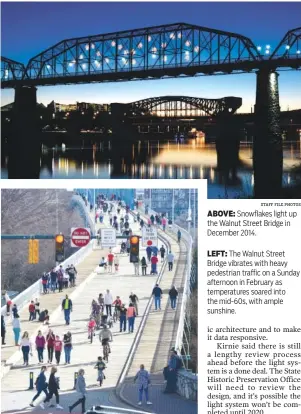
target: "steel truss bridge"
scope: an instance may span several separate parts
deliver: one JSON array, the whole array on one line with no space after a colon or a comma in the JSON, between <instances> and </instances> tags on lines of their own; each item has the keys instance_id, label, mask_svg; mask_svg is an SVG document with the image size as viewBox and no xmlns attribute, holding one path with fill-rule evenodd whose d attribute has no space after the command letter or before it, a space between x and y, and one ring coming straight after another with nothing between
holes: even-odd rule
<instances>
[{"instance_id":1,"label":"steel truss bridge","mask_svg":"<svg viewBox=\"0 0 301 414\"><path fill-rule=\"evenodd\" d=\"M19 86L34 86L136 80L141 79L160 79L170 77L183 77L201 75L209 75L239 73L246 73L265 68L272 71L278 68L301 69L301 27L288 31L272 54L266 55L261 54L250 38L237 34L184 23L165 25L64 40L52 46L30 59L26 67L21 63L2 57L1 62L1 72L2 88L13 88Z\"/></svg>"},{"instance_id":2,"label":"steel truss bridge","mask_svg":"<svg viewBox=\"0 0 301 414\"><path fill-rule=\"evenodd\" d=\"M126 105L129 112L127 114L129 117L152 116L174 118L191 118L209 115L213 116L223 112L228 112L234 114L242 104L242 99L237 97L226 97L219 99L211 99L183 96L164 96L160 97L156 97L140 100Z\"/></svg>"}]
</instances>

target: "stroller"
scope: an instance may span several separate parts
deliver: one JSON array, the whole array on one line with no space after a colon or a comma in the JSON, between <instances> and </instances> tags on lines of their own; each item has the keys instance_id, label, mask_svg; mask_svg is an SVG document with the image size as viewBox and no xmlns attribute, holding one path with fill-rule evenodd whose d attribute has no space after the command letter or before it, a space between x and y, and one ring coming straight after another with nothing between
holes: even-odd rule
<instances>
[{"instance_id":1,"label":"stroller","mask_svg":"<svg viewBox=\"0 0 301 414\"><path fill-rule=\"evenodd\" d=\"M124 254L127 253L126 244L127 243L123 242L121 244L120 250L120 254Z\"/></svg>"}]
</instances>

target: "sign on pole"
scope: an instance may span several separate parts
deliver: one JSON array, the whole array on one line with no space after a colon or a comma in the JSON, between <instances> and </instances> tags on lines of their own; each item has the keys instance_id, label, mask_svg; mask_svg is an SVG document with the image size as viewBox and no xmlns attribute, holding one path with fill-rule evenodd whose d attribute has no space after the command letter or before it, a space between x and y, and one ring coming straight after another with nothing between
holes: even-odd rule
<instances>
[{"instance_id":1,"label":"sign on pole","mask_svg":"<svg viewBox=\"0 0 301 414\"><path fill-rule=\"evenodd\" d=\"M152 246L157 246L158 242L157 233L157 228L153 226L149 227L147 227L143 226L142 231L142 245L143 247Z\"/></svg>"},{"instance_id":2,"label":"sign on pole","mask_svg":"<svg viewBox=\"0 0 301 414\"><path fill-rule=\"evenodd\" d=\"M101 243L102 247L115 247L117 243L116 242L116 230L112 228L101 228Z\"/></svg>"},{"instance_id":3,"label":"sign on pole","mask_svg":"<svg viewBox=\"0 0 301 414\"><path fill-rule=\"evenodd\" d=\"M83 247L87 245L90 241L91 237L90 229L88 228L71 228L71 247Z\"/></svg>"}]
</instances>

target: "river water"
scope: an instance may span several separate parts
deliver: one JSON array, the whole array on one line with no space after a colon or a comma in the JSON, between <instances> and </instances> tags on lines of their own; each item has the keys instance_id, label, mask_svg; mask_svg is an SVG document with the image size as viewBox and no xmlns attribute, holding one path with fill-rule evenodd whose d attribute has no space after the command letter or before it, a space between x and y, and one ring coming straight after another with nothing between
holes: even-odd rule
<instances>
[{"instance_id":1,"label":"river water","mask_svg":"<svg viewBox=\"0 0 301 414\"><path fill-rule=\"evenodd\" d=\"M90 179L131 178L170 179L174 178L181 179L208 179L208 198L231 198L252 196L254 180L252 166L252 144L245 142L241 142L239 155L240 163L235 180L226 180L222 177L217 168L217 157L214 143L210 144L204 142L204 137L189 140L184 143L176 143L172 141L155 140L149 141L141 141L135 144L117 145L106 143L101 147L91 146L87 148L62 148L50 149L43 151L40 164L40 179L61 179L72 178ZM285 142L284 150L283 186L293 186L296 180L301 180L301 153L300 142ZM7 178L6 162L2 167L2 178ZM267 168L269 168L269 163L267 159ZM295 172L296 168L299 172Z\"/></svg>"}]
</instances>

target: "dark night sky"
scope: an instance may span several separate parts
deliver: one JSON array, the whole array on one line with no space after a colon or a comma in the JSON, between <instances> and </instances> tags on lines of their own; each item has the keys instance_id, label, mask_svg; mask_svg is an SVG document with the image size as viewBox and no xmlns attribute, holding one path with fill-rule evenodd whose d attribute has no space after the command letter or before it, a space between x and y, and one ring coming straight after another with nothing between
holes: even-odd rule
<instances>
[{"instance_id":1,"label":"dark night sky","mask_svg":"<svg viewBox=\"0 0 301 414\"><path fill-rule=\"evenodd\" d=\"M251 38L257 46L270 44L273 49L289 29L301 26L301 3L276 2L215 2L209 2L109 2L2 2L2 55L25 63L34 55L65 38L77 37L177 22L190 23L239 33ZM103 85L80 85L39 88L39 101L46 103L53 99L58 102L91 101L97 102L128 101L153 96L178 93L193 96L216 97L236 94L244 99L244 109L248 110L254 102L255 92L255 75L238 75L162 81L150 81ZM301 107L301 71L281 73L280 79L281 104L286 107ZM4 91L2 105L12 100L13 91Z\"/></svg>"}]
</instances>

